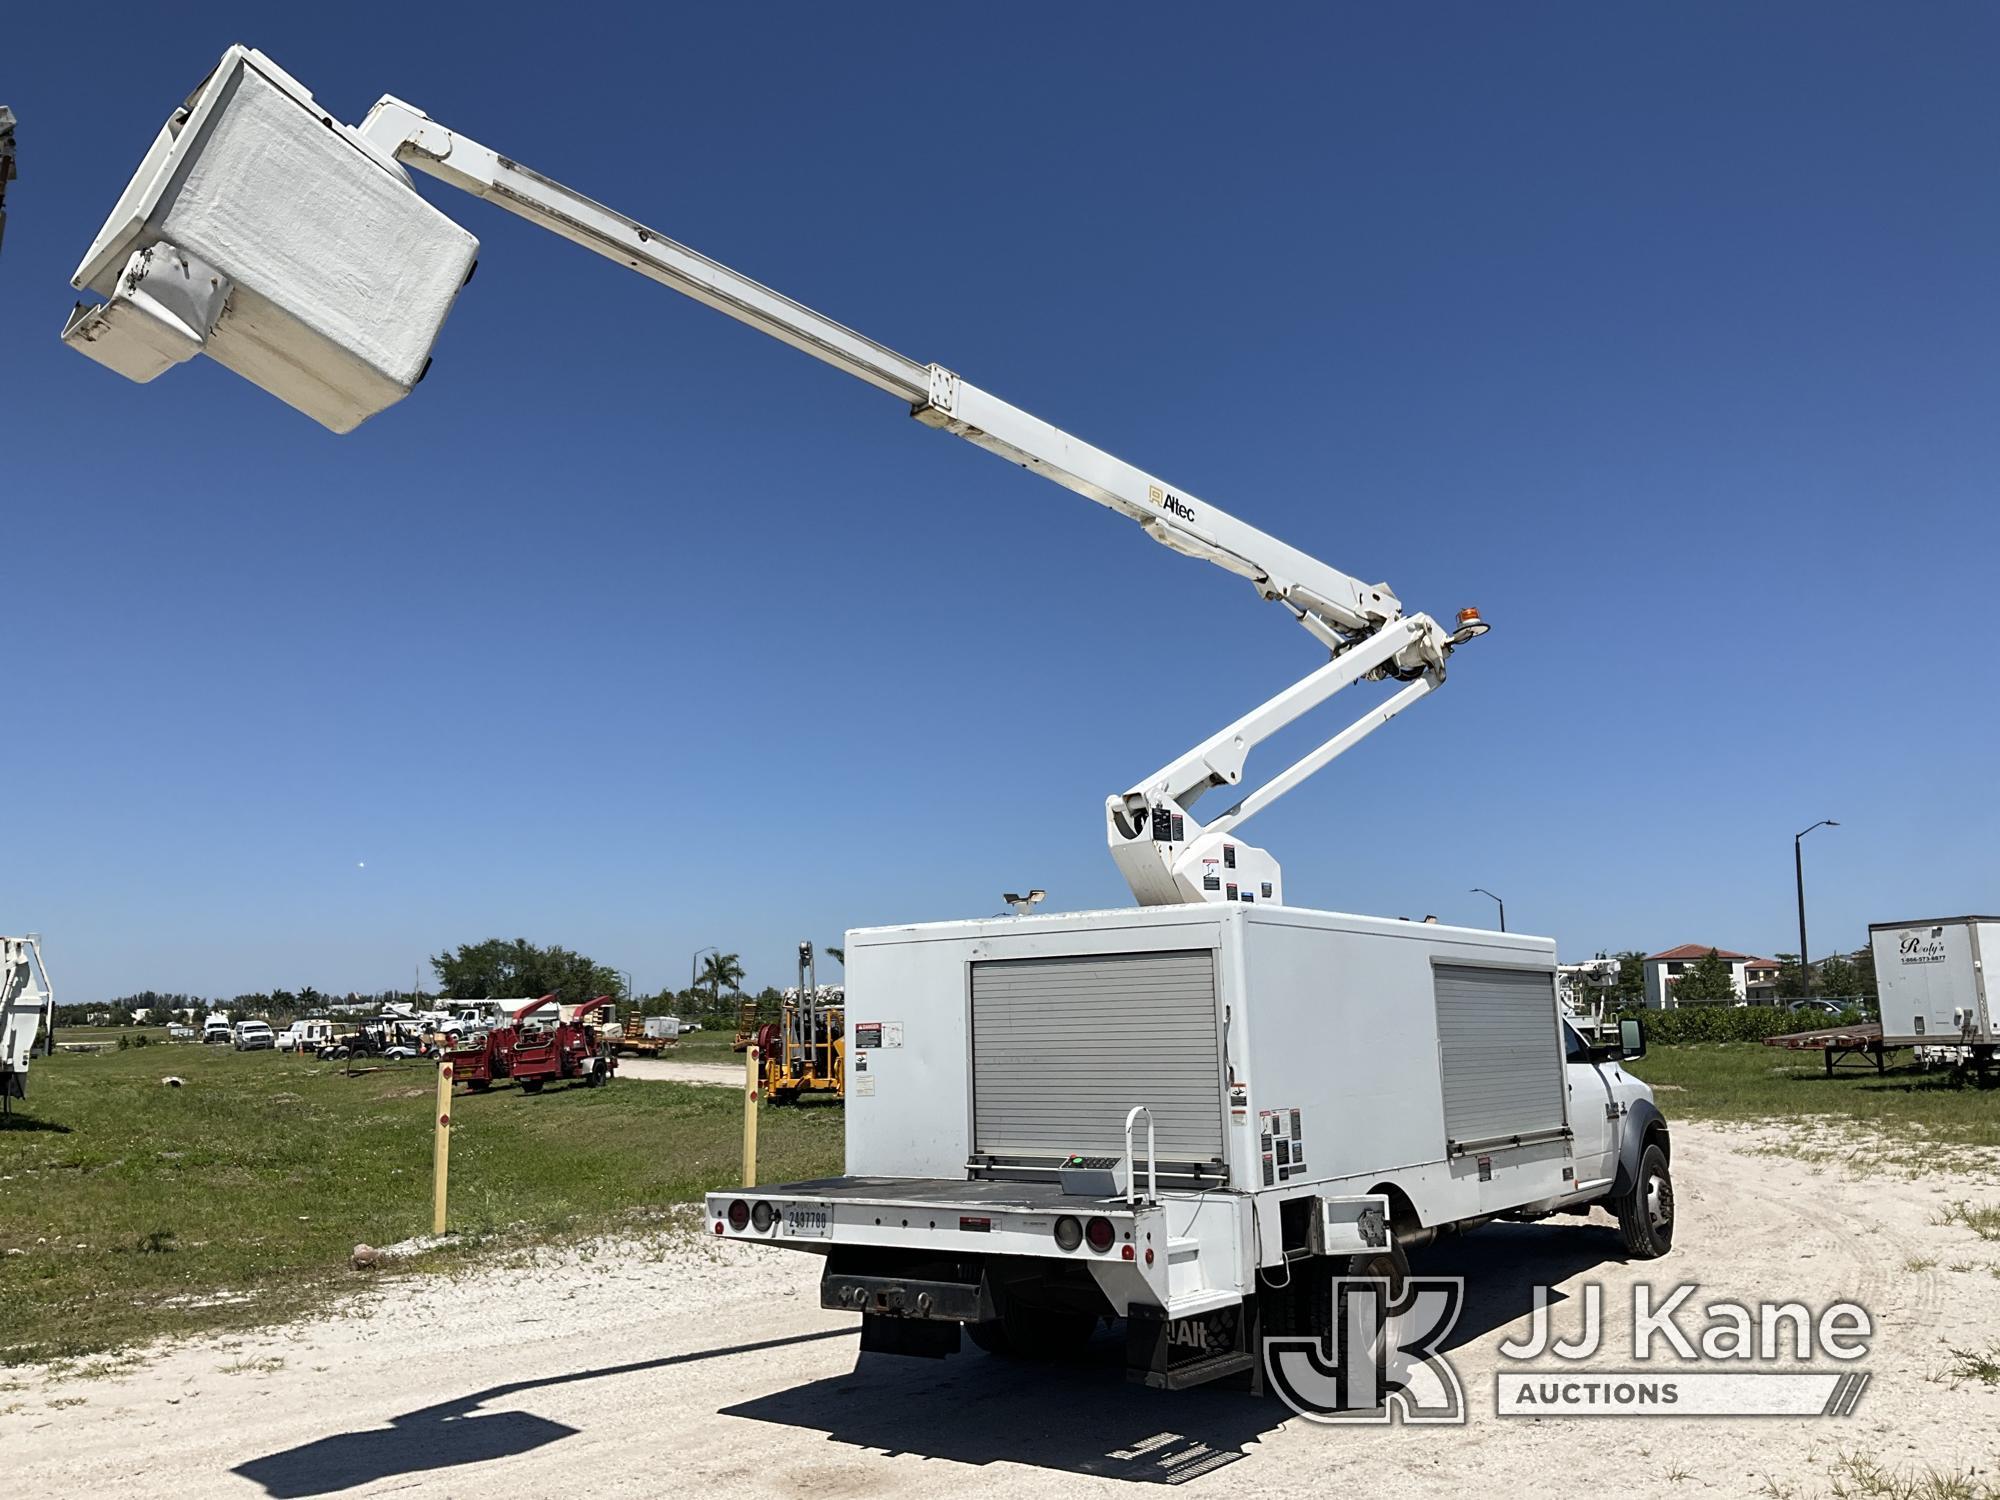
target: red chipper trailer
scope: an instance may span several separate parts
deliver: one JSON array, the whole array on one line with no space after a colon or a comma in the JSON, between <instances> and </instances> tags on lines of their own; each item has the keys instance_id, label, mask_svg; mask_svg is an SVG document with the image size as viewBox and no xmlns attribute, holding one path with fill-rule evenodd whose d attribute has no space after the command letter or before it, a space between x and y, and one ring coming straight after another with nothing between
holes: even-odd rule
<instances>
[{"instance_id":1,"label":"red chipper trailer","mask_svg":"<svg viewBox=\"0 0 2000 1500\"><path fill-rule=\"evenodd\" d=\"M538 1093L546 1082L556 1079L580 1080L591 1088L605 1083L615 1070L616 1056L607 1048L601 1047L595 1027L587 1019L592 1012L612 1002L612 995L600 995L578 1007L569 1019L560 1021L552 1028L536 1032L520 1031L519 1026L529 1013L554 1000L554 996L545 997L516 1012L507 1070L525 1093Z\"/></svg>"}]
</instances>

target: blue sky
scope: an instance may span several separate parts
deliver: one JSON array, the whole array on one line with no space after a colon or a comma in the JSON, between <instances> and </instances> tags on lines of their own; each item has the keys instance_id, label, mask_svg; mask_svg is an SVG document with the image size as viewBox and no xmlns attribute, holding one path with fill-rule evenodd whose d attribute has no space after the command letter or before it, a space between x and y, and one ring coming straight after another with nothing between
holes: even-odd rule
<instances>
[{"instance_id":1,"label":"blue sky","mask_svg":"<svg viewBox=\"0 0 2000 1500\"><path fill-rule=\"evenodd\" d=\"M741 952L754 984L783 980L795 940L877 923L986 914L1024 883L1075 909L1127 899L1101 840L1101 802L1316 663L1311 641L1236 579L1151 545L1129 523L906 418L893 400L461 194L423 186L483 247L421 390L350 437L334 437L204 360L139 388L60 348L68 276L162 118L233 40L261 46L350 122L384 91L923 360L934 360L1435 614L1477 603L1496 630L1457 658L1448 687L1244 830L1281 857L1294 904L1486 923L1485 885L1568 955L1697 941L1759 951L1795 947L1790 835L1823 816L1843 821L1807 841L1814 948L1861 943L1867 921L1994 908L1996 675L1983 635L1996 547L2000 15L1982 6L1337 6L1288 9L876 10L207 5L133 10L89 35L44 5L10 20L0 95L22 118L0 279L0 484L9 729L0 742L0 930L40 930L66 999L155 988L398 987L429 952L493 934L567 943L662 986L706 943Z\"/></svg>"}]
</instances>

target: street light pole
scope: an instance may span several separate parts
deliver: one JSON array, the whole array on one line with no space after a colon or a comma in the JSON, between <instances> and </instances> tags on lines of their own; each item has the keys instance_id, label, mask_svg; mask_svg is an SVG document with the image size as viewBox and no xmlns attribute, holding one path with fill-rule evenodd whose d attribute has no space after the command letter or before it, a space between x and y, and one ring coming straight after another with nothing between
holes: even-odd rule
<instances>
[{"instance_id":1,"label":"street light pole","mask_svg":"<svg viewBox=\"0 0 2000 1500\"><path fill-rule=\"evenodd\" d=\"M1471 888L1471 893L1488 895L1490 899L1495 900L1499 910L1499 930L1503 932L1507 931L1504 900L1493 893L1483 888Z\"/></svg>"},{"instance_id":2,"label":"street light pole","mask_svg":"<svg viewBox=\"0 0 2000 1500\"><path fill-rule=\"evenodd\" d=\"M1810 997L1812 990L1812 978L1807 949L1807 934L1803 882L1801 841L1806 835L1822 826L1840 826L1836 820L1823 819L1795 835L1794 845L1799 941L1799 959L1805 996Z\"/></svg>"}]
</instances>

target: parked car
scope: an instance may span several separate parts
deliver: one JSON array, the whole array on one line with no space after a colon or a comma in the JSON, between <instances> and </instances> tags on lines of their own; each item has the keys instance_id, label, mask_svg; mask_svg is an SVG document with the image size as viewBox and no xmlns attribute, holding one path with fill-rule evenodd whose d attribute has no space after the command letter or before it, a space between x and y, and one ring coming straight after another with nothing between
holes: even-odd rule
<instances>
[{"instance_id":1,"label":"parked car","mask_svg":"<svg viewBox=\"0 0 2000 1500\"><path fill-rule=\"evenodd\" d=\"M233 1044L236 1050L268 1050L275 1047L275 1035L267 1022L250 1020L236 1023Z\"/></svg>"},{"instance_id":2,"label":"parked car","mask_svg":"<svg viewBox=\"0 0 2000 1500\"><path fill-rule=\"evenodd\" d=\"M1836 1015L1842 1013L1843 1007L1833 1001L1816 998L1803 998L1792 1001L1787 1008L1794 1013L1806 1013Z\"/></svg>"}]
</instances>

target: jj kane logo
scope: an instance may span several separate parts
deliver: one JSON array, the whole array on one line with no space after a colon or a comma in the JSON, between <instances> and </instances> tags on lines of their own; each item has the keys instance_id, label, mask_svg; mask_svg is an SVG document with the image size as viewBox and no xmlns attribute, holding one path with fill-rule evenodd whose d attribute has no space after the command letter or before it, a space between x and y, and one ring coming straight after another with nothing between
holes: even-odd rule
<instances>
[{"instance_id":1,"label":"jj kane logo","mask_svg":"<svg viewBox=\"0 0 2000 1500\"><path fill-rule=\"evenodd\" d=\"M1494 1406L1497 1415L1847 1416L1854 1412L1871 1377L1852 1364L1866 1355L1874 1324L1866 1309L1848 1301L1815 1310L1799 1302L1740 1303L1721 1299L1699 1306L1700 1323L1691 1318L1695 1285L1681 1285L1660 1294L1643 1282L1632 1287L1629 1356L1635 1367L1602 1370L1587 1365L1606 1351L1603 1287L1582 1285L1579 1324L1573 1337L1559 1337L1551 1323L1549 1287L1533 1287L1528 1330L1500 1342ZM1324 1337L1276 1336L1263 1341L1266 1382L1295 1412L1322 1423L1465 1423L1468 1409L1460 1378L1443 1352L1465 1305L1464 1278L1409 1277L1397 1293L1384 1280L1340 1277L1331 1282L1332 1319Z\"/></svg>"},{"instance_id":2,"label":"jj kane logo","mask_svg":"<svg viewBox=\"0 0 2000 1500\"><path fill-rule=\"evenodd\" d=\"M1327 1339L1290 1336L1267 1338L1263 1352L1267 1382L1293 1410L1312 1421L1328 1423L1388 1423L1395 1413L1406 1423L1462 1424L1466 1419L1464 1393L1458 1375L1440 1351L1464 1306L1464 1279L1409 1277L1398 1296L1384 1279L1340 1277L1332 1282L1333 1325Z\"/></svg>"}]
</instances>

